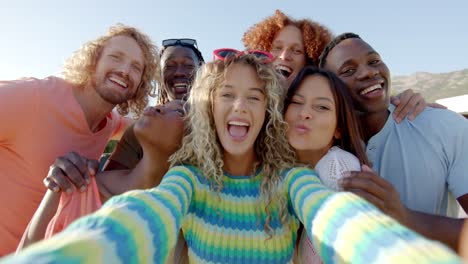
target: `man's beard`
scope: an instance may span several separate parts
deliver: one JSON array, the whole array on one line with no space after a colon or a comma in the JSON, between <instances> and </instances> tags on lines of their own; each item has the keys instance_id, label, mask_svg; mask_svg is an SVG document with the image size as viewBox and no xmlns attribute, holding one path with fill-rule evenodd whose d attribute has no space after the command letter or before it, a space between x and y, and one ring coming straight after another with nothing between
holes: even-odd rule
<instances>
[{"instance_id":1,"label":"man's beard","mask_svg":"<svg viewBox=\"0 0 468 264\"><path fill-rule=\"evenodd\" d=\"M133 97L133 94L126 92L128 93L118 93L114 92L112 88L106 87L105 82L106 81L102 81L98 82L95 76L92 77L92 81L91 83L95 90L103 100L111 104L116 105L123 103L127 101Z\"/></svg>"}]
</instances>

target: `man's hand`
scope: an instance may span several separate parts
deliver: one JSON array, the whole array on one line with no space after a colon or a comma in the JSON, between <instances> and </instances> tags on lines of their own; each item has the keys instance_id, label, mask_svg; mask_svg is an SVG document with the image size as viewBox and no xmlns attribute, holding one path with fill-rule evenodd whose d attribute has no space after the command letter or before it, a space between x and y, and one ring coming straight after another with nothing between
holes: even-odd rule
<instances>
[{"instance_id":1,"label":"man's hand","mask_svg":"<svg viewBox=\"0 0 468 264\"><path fill-rule=\"evenodd\" d=\"M463 219L455 219L443 216L433 215L408 209L400 202L399 194L393 186L378 175L367 166L363 164L361 172L352 171L350 175L339 180L339 183L344 190L352 192L365 199L377 207L386 214L392 217L407 227L431 239L434 239L442 242L449 246L454 250L458 249L460 235L463 223Z\"/></svg>"},{"instance_id":2,"label":"man's hand","mask_svg":"<svg viewBox=\"0 0 468 264\"><path fill-rule=\"evenodd\" d=\"M427 106L434 108L443 109L447 109L447 107L443 105L436 103L428 103Z\"/></svg>"},{"instance_id":3,"label":"man's hand","mask_svg":"<svg viewBox=\"0 0 468 264\"><path fill-rule=\"evenodd\" d=\"M90 160L74 152L70 152L64 156L58 157L50 168L48 174L43 182L46 187L54 192L64 191L69 194L75 189L82 191L86 190L87 186L90 182L90 177L95 175L97 173L99 166L99 162L96 160Z\"/></svg>"},{"instance_id":4,"label":"man's hand","mask_svg":"<svg viewBox=\"0 0 468 264\"><path fill-rule=\"evenodd\" d=\"M393 113L393 117L397 123L400 123L404 118L408 117L409 120L413 120L426 108L427 104L425 100L420 93L414 93L413 89L408 89L401 93L396 96L391 96L391 103L396 107Z\"/></svg>"},{"instance_id":5,"label":"man's hand","mask_svg":"<svg viewBox=\"0 0 468 264\"><path fill-rule=\"evenodd\" d=\"M363 198L377 207L386 214L394 218L404 225L408 225L408 211L405 206L401 203L398 191L393 186L393 185L377 175L372 169L365 165L362 166L362 171L354 171L350 172L349 176L341 179L339 181L340 186L346 191L350 191Z\"/></svg>"}]
</instances>

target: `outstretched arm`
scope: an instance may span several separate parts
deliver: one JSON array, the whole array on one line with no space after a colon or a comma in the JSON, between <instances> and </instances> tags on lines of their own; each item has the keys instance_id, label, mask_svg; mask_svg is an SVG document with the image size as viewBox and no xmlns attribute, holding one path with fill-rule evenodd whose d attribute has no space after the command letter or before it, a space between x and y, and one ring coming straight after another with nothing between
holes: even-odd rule
<instances>
[{"instance_id":1,"label":"outstretched arm","mask_svg":"<svg viewBox=\"0 0 468 264\"><path fill-rule=\"evenodd\" d=\"M187 213L194 187L194 179L186 167L175 167L169 171L159 186L153 189L145 191L134 191L112 198L102 208L92 215L80 219L72 224L63 232L48 240L37 243L29 247L17 255L5 259L0 263L67 263L72 261L78 263L165 263L169 257L169 253L176 243L183 216Z\"/></svg>"},{"instance_id":2,"label":"outstretched arm","mask_svg":"<svg viewBox=\"0 0 468 264\"><path fill-rule=\"evenodd\" d=\"M401 225L397 221L382 213L375 207L358 196L351 193L343 192L335 193L324 187L313 171L306 169L293 169L286 178L286 185L294 211L304 225L315 247L325 263L343 262L356 263L397 263L399 259L404 259L414 263L460 263L456 254L442 244L428 240Z\"/></svg>"}]
</instances>

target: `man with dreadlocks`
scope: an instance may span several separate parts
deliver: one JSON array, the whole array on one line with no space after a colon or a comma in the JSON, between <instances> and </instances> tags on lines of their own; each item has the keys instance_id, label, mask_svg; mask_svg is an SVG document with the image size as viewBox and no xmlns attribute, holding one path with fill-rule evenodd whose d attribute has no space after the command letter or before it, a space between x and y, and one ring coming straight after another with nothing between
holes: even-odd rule
<instances>
[{"instance_id":1,"label":"man with dreadlocks","mask_svg":"<svg viewBox=\"0 0 468 264\"><path fill-rule=\"evenodd\" d=\"M185 39L167 39L162 42L163 49L161 51L161 67L163 83L162 89L159 90L157 103L162 105L172 100L179 99L185 99L190 91L195 74L199 67L204 63L204 59L197 46L196 40L183 38ZM143 151L134 134L133 126L128 128L107 163L104 170L131 169L135 167L143 155Z\"/></svg>"},{"instance_id":2,"label":"man with dreadlocks","mask_svg":"<svg viewBox=\"0 0 468 264\"><path fill-rule=\"evenodd\" d=\"M162 89L157 90L157 105L163 105L170 101L175 100L185 99L191 87L196 71L204 62L203 57L197 46L196 40L184 38L182 39L167 39L162 42L163 47L160 52L161 60L161 72L163 81ZM133 169L143 156L143 151L134 133L132 124L124 133L115 150L110 157L104 168L105 171ZM66 170L66 168L62 168L62 173L58 175L48 175L52 178L84 178L86 169L80 170ZM93 162L94 170L97 170L98 164ZM56 179L55 181L63 182L63 180Z\"/></svg>"},{"instance_id":3,"label":"man with dreadlocks","mask_svg":"<svg viewBox=\"0 0 468 264\"><path fill-rule=\"evenodd\" d=\"M203 57L197 46L196 40L184 38L185 39L167 39L162 42L163 49L160 51L161 61L161 70L163 82L162 89L158 90L158 95L157 102L162 112L166 111L166 106L169 102L179 104L181 99L185 99L191 87L196 71L204 62ZM131 170L134 169L143 157L143 149L138 141L134 132L134 127L132 124L125 132L105 167L105 177L95 177L103 191L108 196L112 196L118 194L124 190L132 189L136 182L133 178L130 179ZM86 169L80 170L61 168L63 173L49 176L60 182L67 181L63 178L84 178ZM155 173L154 178L158 184L168 167L167 158L163 161L167 151L164 149L160 149L160 160L152 160L156 167L160 168L162 174ZM175 253L175 262L183 262L186 255L186 250L183 250L184 244L184 240L179 240ZM45 229L43 226L28 232L34 234L27 242L36 240L44 236ZM40 210L36 217L43 223L49 222L53 214L47 216L44 210ZM58 205L55 201L55 205L47 206L47 211L55 212ZM97 171L97 163L90 163L94 171ZM46 202L50 204L58 199L49 198ZM82 158L85 162L86 157L75 157L78 159ZM159 131L154 131L155 136ZM172 149L168 152L172 155ZM172 141L168 138L167 143ZM56 178L61 176L62 180ZM166 129L160 127L157 129Z\"/></svg>"},{"instance_id":4,"label":"man with dreadlocks","mask_svg":"<svg viewBox=\"0 0 468 264\"><path fill-rule=\"evenodd\" d=\"M413 121L405 119L399 125L390 116L395 108L388 103L391 85L390 72L378 53L367 43L354 33L346 33L336 37L325 49L320 58L320 66L334 72L349 88L363 127L364 136L367 146L367 154L375 172L352 172L350 177L344 179L341 184L344 189L360 195L403 224L430 238L440 240L457 250L463 220L450 218L458 215L458 203L468 212L468 121L461 116L448 110L427 108Z\"/></svg>"}]
</instances>

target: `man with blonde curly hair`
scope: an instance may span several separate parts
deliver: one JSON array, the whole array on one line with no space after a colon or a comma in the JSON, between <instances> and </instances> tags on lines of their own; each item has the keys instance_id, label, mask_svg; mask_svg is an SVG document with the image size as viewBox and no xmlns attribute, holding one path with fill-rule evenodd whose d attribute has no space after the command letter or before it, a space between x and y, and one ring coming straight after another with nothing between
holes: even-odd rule
<instances>
[{"instance_id":1,"label":"man with blonde curly hair","mask_svg":"<svg viewBox=\"0 0 468 264\"><path fill-rule=\"evenodd\" d=\"M282 117L282 92L278 77L271 65L253 55L239 53L234 57L222 59L206 64L198 74L189 98L190 106L187 128L182 147L169 159L174 166L166 173L159 185L151 189L131 191L110 200L92 215L80 218L60 234L38 243L13 256L2 259L1 263L129 263L172 263L172 252L181 231L188 244L188 262L195 263L292 263L298 223L303 223L325 263L369 263L396 262L401 259L416 263L459 263L456 254L440 244L426 239L400 225L356 195L344 192L335 193L323 186L314 171L303 167L294 167L294 154L285 136L287 126Z\"/></svg>"},{"instance_id":2,"label":"man with blonde curly hair","mask_svg":"<svg viewBox=\"0 0 468 264\"><path fill-rule=\"evenodd\" d=\"M159 75L159 62L157 48L148 37L135 28L119 24L110 28L107 34L87 43L68 60L64 68L64 78L50 77L43 79L32 78L12 81L0 81L0 104L2 108L0 115L0 177L4 188L0 195L2 206L0 210L0 256L12 252L16 247L23 232L42 198L45 189L42 182L50 166L56 158L66 167L76 166L73 161L77 153L91 159L98 159L110 138L119 137L131 120L122 116L132 112L139 115L147 104L149 94L153 89ZM82 179L82 187L89 181ZM117 106L118 113L112 110ZM58 166L52 170L61 170ZM72 188L64 191L71 192Z\"/></svg>"}]
</instances>

